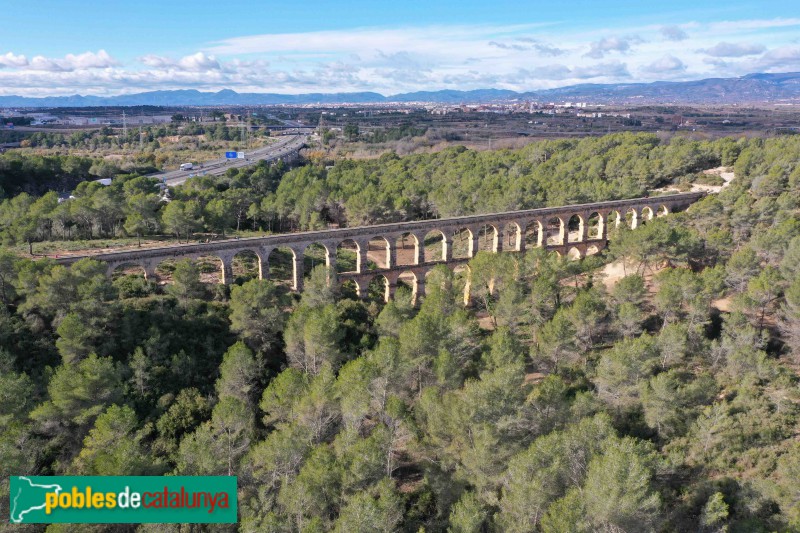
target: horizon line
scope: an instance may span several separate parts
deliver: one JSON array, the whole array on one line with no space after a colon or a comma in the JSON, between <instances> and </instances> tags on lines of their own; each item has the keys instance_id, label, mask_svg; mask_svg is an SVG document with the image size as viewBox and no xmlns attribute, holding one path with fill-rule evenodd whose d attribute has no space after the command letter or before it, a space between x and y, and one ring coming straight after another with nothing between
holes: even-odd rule
<instances>
[{"instance_id":1,"label":"horizon line","mask_svg":"<svg viewBox=\"0 0 800 533\"><path fill-rule=\"evenodd\" d=\"M729 80L746 78L751 76L764 75L781 75L796 74L800 76L800 72L792 71L785 72L753 72L739 76L727 77L705 77L683 80L657 80L648 82L642 81L636 81L612 83L586 83L570 84L544 89L529 89L525 90L503 89L495 87L486 87L471 89L456 89L450 88L426 89L388 94L375 90L366 89L362 90L319 92L296 92L292 93L240 91L229 87L217 90L206 90L191 88L159 89L143 89L138 92L121 93L112 95L93 94L89 93L83 94L78 93L38 96L27 96L19 94L0 94L0 98L20 98L33 100L37 99L58 98L116 98L130 96L136 96L150 93L191 91L201 94L211 95L227 92L232 92L238 95L264 95L293 97L291 96L373 94L386 98L418 93L437 93L450 91L466 93L481 91L494 91L512 93L520 95L531 93L547 92L571 87L594 86L654 85L663 83L676 84L718 79L725 79Z\"/></svg>"}]
</instances>

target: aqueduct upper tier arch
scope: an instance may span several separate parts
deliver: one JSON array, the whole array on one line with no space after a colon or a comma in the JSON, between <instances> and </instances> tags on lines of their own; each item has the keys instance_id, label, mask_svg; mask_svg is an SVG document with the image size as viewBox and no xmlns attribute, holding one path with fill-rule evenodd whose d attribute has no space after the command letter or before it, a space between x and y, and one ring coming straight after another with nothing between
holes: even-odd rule
<instances>
[{"instance_id":1,"label":"aqueduct upper tier arch","mask_svg":"<svg viewBox=\"0 0 800 533\"><path fill-rule=\"evenodd\" d=\"M158 264L165 260L214 256L221 260L222 283L232 283L232 259L240 252L251 251L258 257L259 277L265 280L269 274L269 259L271 252L279 248L292 251L291 285L294 290L302 290L305 251L312 244L322 245L327 251L325 263L332 272L336 273L337 249L344 241L355 243L354 270L338 274L342 280L352 279L363 288L374 275L383 275L390 283L389 293L393 292L392 284L402 272L413 272L422 287L425 272L437 264L443 263L452 266L468 261L480 248L479 239L484 239L487 225L496 228L514 228L521 233L531 226L546 228L549 221L557 219L563 222L559 239L539 239L538 245L566 256L573 247L584 257L588 249L599 250L606 246L610 226L614 227L615 221L608 222L612 214L634 212L636 219L645 223L651 218L686 209L690 205L706 195L702 192L669 195L467 216L349 228L344 228L218 241L210 243L183 244L57 259L58 263L67 265L85 257L107 262L109 275L122 264L142 266L148 278L154 276ZM494 251L522 251L531 246L522 234L502 240L495 234L490 248ZM426 234L437 231L444 237L436 243L437 252L426 262L424 251ZM379 240L385 243L385 248L374 251L381 256L370 257L370 243ZM580 225L569 240L567 223L578 219ZM454 239L459 234L460 258L453 257ZM587 231L586 221L598 219L596 231ZM398 253L407 253L403 261L398 261Z\"/></svg>"}]
</instances>

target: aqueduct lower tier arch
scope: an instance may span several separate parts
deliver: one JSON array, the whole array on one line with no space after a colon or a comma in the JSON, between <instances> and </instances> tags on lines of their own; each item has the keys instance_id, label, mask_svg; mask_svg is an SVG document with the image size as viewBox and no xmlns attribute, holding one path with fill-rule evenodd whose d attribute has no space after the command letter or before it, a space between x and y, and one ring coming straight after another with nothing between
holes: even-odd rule
<instances>
[{"instance_id":1,"label":"aqueduct lower tier arch","mask_svg":"<svg viewBox=\"0 0 800 533\"><path fill-rule=\"evenodd\" d=\"M209 243L185 244L57 259L57 263L69 265L85 257L107 262L109 276L121 265L139 265L148 279L156 278L156 268L164 260L212 256L219 259L221 283L232 283L234 257L246 251L256 255L259 279L268 279L270 272L270 262L273 257L280 257L288 264L282 265L286 280L293 290L302 290L306 264L325 264L333 274L337 272L337 259L345 248L348 265L338 273L339 281L353 280L362 295L374 276L383 276L388 282L387 296L392 298L400 274L411 273L416 279L415 296L424 294L425 274L437 264L446 264L452 268L466 262L480 250L525 252L526 248L543 247L566 257L573 248L572 254L584 257L605 247L611 231L617 226L616 215L622 214L620 223L625 223L625 213L631 221L645 221L684 209L705 196L702 192L643 198L420 221L226 240ZM425 237L437 232L442 238L432 246L437 246L436 253L425 254ZM304 256L313 249L324 250L324 255L309 261ZM458 239L458 257L453 258L454 237ZM398 262L398 247L404 247L402 260Z\"/></svg>"}]
</instances>

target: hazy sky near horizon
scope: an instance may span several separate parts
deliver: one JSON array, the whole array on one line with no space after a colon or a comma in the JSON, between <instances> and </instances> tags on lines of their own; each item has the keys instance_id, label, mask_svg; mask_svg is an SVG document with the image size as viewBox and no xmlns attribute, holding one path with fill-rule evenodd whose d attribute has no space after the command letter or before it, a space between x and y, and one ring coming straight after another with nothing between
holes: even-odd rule
<instances>
[{"instance_id":1,"label":"hazy sky near horizon","mask_svg":"<svg viewBox=\"0 0 800 533\"><path fill-rule=\"evenodd\" d=\"M83 0L39 0L28 4L13 0L0 0L0 94L39 96L78 94L108 95L166 89L233 90L240 92L294 93L372 91L389 94L419 90L497 88L525 91L583 83L640 82L738 76L752 72L800 72L800 3L793 1L736 1L672 0L661 5L640 0L547 2L511 0L475 1L329 1L277 2L270 0L232 0L225 2L171 0L109 0L102 2Z\"/></svg>"}]
</instances>

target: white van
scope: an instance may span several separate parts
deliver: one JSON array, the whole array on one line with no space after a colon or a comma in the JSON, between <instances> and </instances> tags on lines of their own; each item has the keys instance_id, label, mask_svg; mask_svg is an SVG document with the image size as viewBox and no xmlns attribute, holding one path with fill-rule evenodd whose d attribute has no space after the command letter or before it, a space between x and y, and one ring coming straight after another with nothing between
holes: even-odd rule
<instances>
[{"instance_id":1,"label":"white van","mask_svg":"<svg viewBox=\"0 0 800 533\"><path fill-rule=\"evenodd\" d=\"M193 163L185 163L180 165L180 170L184 171L188 171L193 169Z\"/></svg>"}]
</instances>

